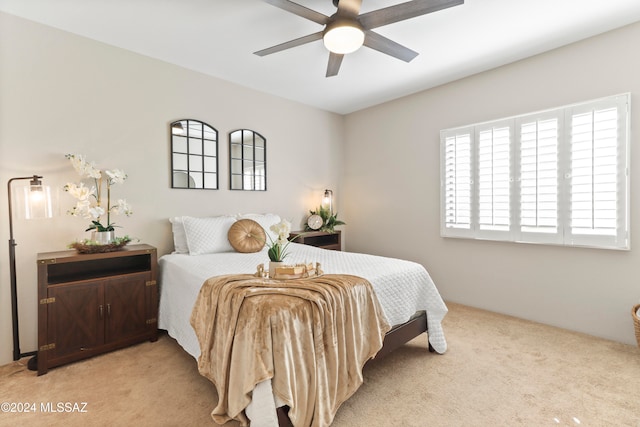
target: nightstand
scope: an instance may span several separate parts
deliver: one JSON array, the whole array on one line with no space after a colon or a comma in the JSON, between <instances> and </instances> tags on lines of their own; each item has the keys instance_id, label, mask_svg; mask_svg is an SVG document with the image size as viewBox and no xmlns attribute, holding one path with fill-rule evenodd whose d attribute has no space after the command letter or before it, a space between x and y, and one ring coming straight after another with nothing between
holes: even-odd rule
<instances>
[{"instance_id":1,"label":"nightstand","mask_svg":"<svg viewBox=\"0 0 640 427\"><path fill-rule=\"evenodd\" d=\"M314 231L310 232L300 231L291 231L290 237L300 234L305 233L305 234L293 240L294 242L331 250L341 250L341 230L337 230L333 232Z\"/></svg>"},{"instance_id":2,"label":"nightstand","mask_svg":"<svg viewBox=\"0 0 640 427\"><path fill-rule=\"evenodd\" d=\"M157 252L155 247L141 244L125 246L122 250L107 253L79 254L76 250L42 253L37 255L38 281L38 375L45 374L49 368L86 358L147 340L157 341L158 288L156 279L157 273Z\"/></svg>"}]
</instances>

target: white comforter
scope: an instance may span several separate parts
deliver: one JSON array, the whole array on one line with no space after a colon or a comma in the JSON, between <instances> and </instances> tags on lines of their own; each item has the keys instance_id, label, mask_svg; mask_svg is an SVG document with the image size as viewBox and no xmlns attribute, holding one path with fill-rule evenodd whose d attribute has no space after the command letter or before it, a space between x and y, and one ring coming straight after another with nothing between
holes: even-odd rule
<instances>
[{"instance_id":1,"label":"white comforter","mask_svg":"<svg viewBox=\"0 0 640 427\"><path fill-rule=\"evenodd\" d=\"M389 324L396 325L406 322L418 311L425 310L427 314L429 342L438 353L445 353L447 346L441 324L447 308L427 271L420 264L403 260L363 254L325 250L292 242L288 247L289 254L285 260L289 264L319 262L323 271L328 274L351 274L370 280ZM204 255L172 254L162 256L159 261L160 272L159 279L160 290L159 329L165 329L193 357L198 358L200 351L196 336L189 322L191 312L202 284L209 278L218 275L255 272L257 265L263 263L268 269L268 257L265 249L259 253L245 254L230 252ZM270 392L270 383L263 385L260 392L254 389L254 401ZM252 421L252 426L268 425L272 423L257 423L250 413L251 408L246 409ZM275 417L275 406L267 404L270 414L268 418ZM266 420L266 414L259 417ZM264 402L255 403L264 406Z\"/></svg>"},{"instance_id":2,"label":"white comforter","mask_svg":"<svg viewBox=\"0 0 640 427\"><path fill-rule=\"evenodd\" d=\"M403 260L363 254L325 250L301 244L291 243L288 248L289 254L285 260L287 263L320 262L322 270L328 274L351 274L365 278L370 281L375 290L389 324L396 325L406 322L419 310L426 310L429 330L429 342L438 353L445 353L447 346L441 324L447 308L428 273L420 264ZM189 323L190 315L200 288L206 279L217 275L255 272L257 264L264 263L268 269L268 257L265 250L257 253L245 254L233 252L192 256L185 254L172 254L162 256L159 261L160 271L160 293L159 328L167 330L170 336L176 339L188 353L197 358L200 351L196 336Z\"/></svg>"}]
</instances>

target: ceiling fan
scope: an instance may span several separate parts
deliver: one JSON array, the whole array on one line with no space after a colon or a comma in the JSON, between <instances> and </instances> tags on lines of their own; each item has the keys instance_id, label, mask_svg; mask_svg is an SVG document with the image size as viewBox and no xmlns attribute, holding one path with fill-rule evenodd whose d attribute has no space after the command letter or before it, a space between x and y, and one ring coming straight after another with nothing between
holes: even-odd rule
<instances>
[{"instance_id":1,"label":"ceiling fan","mask_svg":"<svg viewBox=\"0 0 640 427\"><path fill-rule=\"evenodd\" d=\"M355 51L363 45L409 63L418 53L375 32L371 29L463 4L465 0L414 0L365 13L360 15L362 0L332 0L337 9L335 14L328 16L288 0L264 0L265 2L299 16L325 26L324 30L255 52L259 56L264 56L315 41L323 39L325 46L330 52L326 77L334 76L338 74L344 55Z\"/></svg>"}]
</instances>

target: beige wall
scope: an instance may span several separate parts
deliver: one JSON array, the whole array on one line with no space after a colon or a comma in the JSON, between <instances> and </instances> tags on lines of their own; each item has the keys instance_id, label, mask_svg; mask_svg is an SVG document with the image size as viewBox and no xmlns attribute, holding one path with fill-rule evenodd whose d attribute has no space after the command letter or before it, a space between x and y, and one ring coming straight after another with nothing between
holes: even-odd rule
<instances>
[{"instance_id":1,"label":"beige wall","mask_svg":"<svg viewBox=\"0 0 640 427\"><path fill-rule=\"evenodd\" d=\"M640 60L633 47L640 42L640 23L520 62L343 117L307 107L8 15L0 13L0 182L5 183L12 177L41 173L48 184L59 189L77 176L62 155L82 152L106 168L124 168L130 180L115 191L134 205L135 215L118 221L124 232L158 247L161 254L171 250L168 217L181 214L202 215L255 211L273 211L300 224L308 210L316 206L325 187L335 189L341 219L345 219L347 249L416 260L426 266L446 299L630 343L634 342L629 308L640 300L639 257L634 236L638 204L633 194L640 178L633 171L639 162L634 131L640 124L632 106L632 250L627 252L446 239L439 237L439 130L630 91L633 105L640 90ZM63 215L73 201L61 192L60 216L47 221L14 220L18 262L22 352L33 350L36 345L36 252L60 250L84 233L85 221ZM200 119L219 129L220 191L170 190L168 123L181 118ZM227 132L239 128L252 128L268 138L268 189L265 193L230 192L228 188ZM11 329L7 243L0 245L0 365L11 360ZM8 241L6 185L0 185L0 236ZM319 146L322 156L314 155Z\"/></svg>"},{"instance_id":2,"label":"beige wall","mask_svg":"<svg viewBox=\"0 0 640 427\"><path fill-rule=\"evenodd\" d=\"M350 219L348 251L366 251L415 260L426 266L445 299L629 343L635 343L630 312L632 306L640 301L640 246L637 190L640 186L640 150L636 149L640 119L638 103L640 92L640 56L636 53L640 39L640 22L594 38L443 86L349 115L346 121L347 154L345 160L344 213ZM447 239L439 236L439 130L544 109L625 92L632 93L631 133L631 252L508 243Z\"/></svg>"},{"instance_id":3,"label":"beige wall","mask_svg":"<svg viewBox=\"0 0 640 427\"><path fill-rule=\"evenodd\" d=\"M128 199L136 212L129 218L117 218L119 233L128 234L158 247L161 254L172 250L168 217L176 215L208 215L247 212L275 212L300 226L309 209L318 206L324 188L332 188L339 199L344 117L339 116L251 90L223 81L5 14L0 13L0 183L0 235L3 243L9 240L6 183L11 177L40 174L51 187L61 189L67 181L77 181L78 177L64 157L66 153L85 154L104 168L122 168L130 175L124 186L114 187L115 196ZM17 250L22 352L34 350L36 346L36 252L63 250L68 243L83 237L87 222L64 214L74 203L70 195L60 192L60 216L50 220L27 221L14 219L14 228ZM195 118L206 122L219 130L220 191L170 189L168 123L181 118ZM250 128L267 137L268 173L268 192L241 192L228 190L228 132L238 128ZM12 353L8 255L7 243L0 244L0 364L10 362Z\"/></svg>"}]
</instances>

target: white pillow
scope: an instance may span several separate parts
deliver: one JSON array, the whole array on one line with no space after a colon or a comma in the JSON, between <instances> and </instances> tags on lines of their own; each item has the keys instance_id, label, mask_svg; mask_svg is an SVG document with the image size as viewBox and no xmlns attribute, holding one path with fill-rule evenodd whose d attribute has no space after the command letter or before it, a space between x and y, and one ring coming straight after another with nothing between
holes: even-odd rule
<instances>
[{"instance_id":1,"label":"white pillow","mask_svg":"<svg viewBox=\"0 0 640 427\"><path fill-rule=\"evenodd\" d=\"M241 214L237 215L237 219L251 219L255 221L262 226L265 231L267 235L267 240L266 244L269 245L273 241L277 240L278 235L271 230L270 229L271 226L280 222L281 220L280 216L276 214L267 213L263 214L256 214L250 213L248 214Z\"/></svg>"},{"instance_id":2,"label":"white pillow","mask_svg":"<svg viewBox=\"0 0 640 427\"><path fill-rule=\"evenodd\" d=\"M169 219L169 220L172 225L172 229L174 245L174 253L184 254L189 253L189 248L187 243L183 220L184 217L180 216L181 217L173 217Z\"/></svg>"},{"instance_id":3,"label":"white pillow","mask_svg":"<svg viewBox=\"0 0 640 427\"><path fill-rule=\"evenodd\" d=\"M183 217L183 221L189 252L192 255L225 252L230 252L234 251L227 237L231 225L236 221L235 218L227 216L221 216L219 217L201 218L187 217Z\"/></svg>"}]
</instances>

